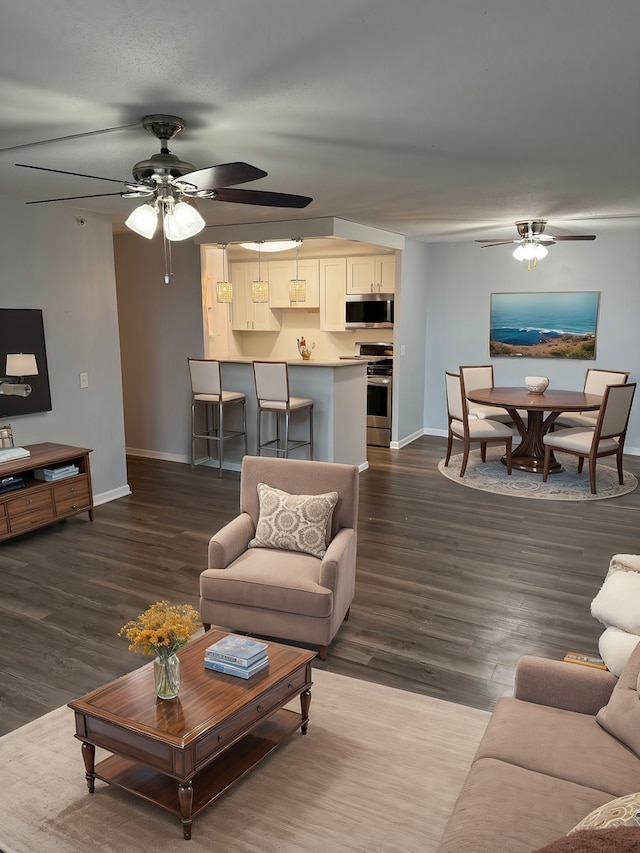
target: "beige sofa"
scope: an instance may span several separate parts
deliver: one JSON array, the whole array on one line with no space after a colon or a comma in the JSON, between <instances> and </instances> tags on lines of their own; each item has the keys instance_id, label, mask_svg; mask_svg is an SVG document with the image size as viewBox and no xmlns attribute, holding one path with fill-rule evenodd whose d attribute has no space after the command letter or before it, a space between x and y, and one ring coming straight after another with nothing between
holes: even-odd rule
<instances>
[{"instance_id":1,"label":"beige sofa","mask_svg":"<svg viewBox=\"0 0 640 853\"><path fill-rule=\"evenodd\" d=\"M499 699L438 848L439 853L529 853L559 840L594 810L616 798L640 791L640 698L638 694L640 647L633 653L619 680L610 672L584 666L532 657L523 657L517 665L514 696Z\"/></svg>"}]
</instances>

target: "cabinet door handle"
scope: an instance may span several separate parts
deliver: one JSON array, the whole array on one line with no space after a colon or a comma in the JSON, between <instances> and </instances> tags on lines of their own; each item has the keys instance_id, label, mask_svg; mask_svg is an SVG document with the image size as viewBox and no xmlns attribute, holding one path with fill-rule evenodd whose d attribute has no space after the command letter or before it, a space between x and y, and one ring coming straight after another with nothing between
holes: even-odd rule
<instances>
[{"instance_id":1,"label":"cabinet door handle","mask_svg":"<svg viewBox=\"0 0 640 853\"><path fill-rule=\"evenodd\" d=\"M262 713L264 709L262 705L258 705L256 710L257 710L258 713Z\"/></svg>"}]
</instances>

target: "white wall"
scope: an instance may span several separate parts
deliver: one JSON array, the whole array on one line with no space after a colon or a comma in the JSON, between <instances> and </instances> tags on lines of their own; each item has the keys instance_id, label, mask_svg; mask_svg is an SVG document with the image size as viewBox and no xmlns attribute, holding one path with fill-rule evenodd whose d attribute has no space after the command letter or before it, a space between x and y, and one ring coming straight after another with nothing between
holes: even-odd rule
<instances>
[{"instance_id":1,"label":"white wall","mask_svg":"<svg viewBox=\"0 0 640 853\"><path fill-rule=\"evenodd\" d=\"M124 443L122 396L111 222L110 218L95 214L80 213L60 206L47 205L28 207L0 195L0 255L2 259L2 276L0 282L0 307L42 309L52 402L52 412L19 416L10 418L16 445L23 445L49 441L93 448L90 459L96 503L128 492ZM89 373L89 388L80 390L79 372Z\"/></svg>"},{"instance_id":2,"label":"white wall","mask_svg":"<svg viewBox=\"0 0 640 853\"><path fill-rule=\"evenodd\" d=\"M640 381L640 336L637 329L640 316L640 233L635 230L598 236L595 242L563 243L552 247L548 257L528 272L526 265L512 259L509 246L483 249L473 242L428 245L429 262L425 361L426 365L424 424L427 432L446 431L447 423L443 373L462 364L493 363L496 385L522 385L524 376L530 374L549 376L551 387L580 390L588 367L631 371L629 381ZM601 293L595 361L519 358L489 358L489 328L490 294L495 292L566 291L597 290ZM640 392L634 400L626 446L630 452L640 453Z\"/></svg>"},{"instance_id":3,"label":"white wall","mask_svg":"<svg viewBox=\"0 0 640 853\"><path fill-rule=\"evenodd\" d=\"M200 249L191 242L172 244L174 282L164 285L164 257L161 236L148 241L134 233L114 235L121 346L126 442L127 450L137 454L183 462L191 459L191 392L187 361L190 356L204 357Z\"/></svg>"}]
</instances>

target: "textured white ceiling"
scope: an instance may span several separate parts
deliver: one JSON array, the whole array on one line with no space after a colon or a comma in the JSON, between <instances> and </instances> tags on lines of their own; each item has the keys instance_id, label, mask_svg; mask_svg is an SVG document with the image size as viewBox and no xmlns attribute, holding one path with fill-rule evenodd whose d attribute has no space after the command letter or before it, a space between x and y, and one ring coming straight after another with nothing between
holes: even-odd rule
<instances>
[{"instance_id":1,"label":"textured white ceiling","mask_svg":"<svg viewBox=\"0 0 640 853\"><path fill-rule=\"evenodd\" d=\"M15 168L15 162L126 180L134 163L160 150L156 139L139 126L144 113L168 113L184 117L188 127L171 142L171 151L199 168L240 159L267 170L268 177L243 187L311 195L315 201L295 217L337 216L428 240L516 237L515 220L546 217L550 233L567 234L640 227L640 5L636 0L514 0L152 0L24 0L3 4L0 38L0 186L2 193L26 200L120 190L108 182ZM210 202L199 203L209 225L291 218L290 210ZM115 197L72 202L83 209L112 213L117 228L136 203ZM28 143L119 126L130 126L102 134L23 147Z\"/></svg>"}]
</instances>

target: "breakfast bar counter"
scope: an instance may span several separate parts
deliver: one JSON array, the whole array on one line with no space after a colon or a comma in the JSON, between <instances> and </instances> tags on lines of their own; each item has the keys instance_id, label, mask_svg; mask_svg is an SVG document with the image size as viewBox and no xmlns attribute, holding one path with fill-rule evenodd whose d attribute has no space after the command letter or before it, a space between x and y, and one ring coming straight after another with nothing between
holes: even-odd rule
<instances>
[{"instance_id":1,"label":"breakfast bar counter","mask_svg":"<svg viewBox=\"0 0 640 853\"><path fill-rule=\"evenodd\" d=\"M300 359L287 361L291 396L313 398L314 460L358 465L361 470L367 467L366 444L366 362L354 360L316 361L312 358L306 361ZM222 386L226 390L241 392L246 395L248 453L257 454L257 404L253 372L253 358L231 358L221 361ZM239 440L225 444L224 467L240 470L243 443ZM294 413L291 420L291 436L306 435L306 422L298 423ZM292 458L308 458L308 448L301 448L291 453ZM229 428L235 427L229 422Z\"/></svg>"}]
</instances>

